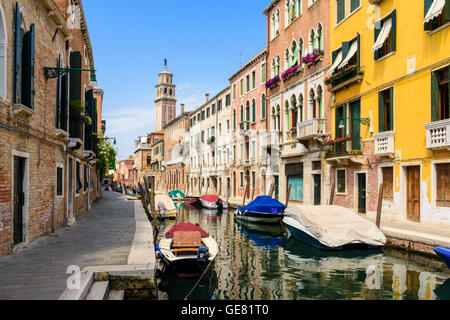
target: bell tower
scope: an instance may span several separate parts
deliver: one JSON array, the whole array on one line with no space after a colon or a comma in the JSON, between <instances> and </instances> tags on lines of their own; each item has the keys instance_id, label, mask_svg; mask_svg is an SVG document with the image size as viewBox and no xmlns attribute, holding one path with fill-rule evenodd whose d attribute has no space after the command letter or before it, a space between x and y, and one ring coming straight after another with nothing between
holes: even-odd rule
<instances>
[{"instance_id":1,"label":"bell tower","mask_svg":"<svg viewBox=\"0 0 450 320\"><path fill-rule=\"evenodd\" d=\"M167 59L164 59L164 68L162 72L158 76L158 83L156 86L156 95L155 106L156 112L155 131L161 131L166 124L175 119L176 115L176 108L175 87L176 87L173 83L173 75L167 69Z\"/></svg>"}]
</instances>

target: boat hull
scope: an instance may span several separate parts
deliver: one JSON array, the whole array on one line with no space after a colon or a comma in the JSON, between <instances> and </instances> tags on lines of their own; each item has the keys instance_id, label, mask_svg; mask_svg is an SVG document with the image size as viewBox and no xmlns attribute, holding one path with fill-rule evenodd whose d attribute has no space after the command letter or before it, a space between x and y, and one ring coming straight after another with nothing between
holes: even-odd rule
<instances>
[{"instance_id":1,"label":"boat hull","mask_svg":"<svg viewBox=\"0 0 450 320\"><path fill-rule=\"evenodd\" d=\"M331 247L324 244L306 232L296 227L291 224L285 219L283 221L294 238L297 240L307 244L315 248L323 250L349 250L372 249L378 249L382 246L376 246L370 245L363 243L352 243L336 247Z\"/></svg>"},{"instance_id":2,"label":"boat hull","mask_svg":"<svg viewBox=\"0 0 450 320\"><path fill-rule=\"evenodd\" d=\"M267 213L253 212L249 211L243 212L236 210L235 215L236 218L242 220L255 223L275 224L281 222L285 215L283 214L275 214Z\"/></svg>"},{"instance_id":3,"label":"boat hull","mask_svg":"<svg viewBox=\"0 0 450 320\"><path fill-rule=\"evenodd\" d=\"M200 199L201 205L205 208L212 210L216 210L220 208L219 207L218 204L214 202L210 202L203 199ZM228 203L226 202L222 202L223 206L222 208L224 209L228 209Z\"/></svg>"},{"instance_id":4,"label":"boat hull","mask_svg":"<svg viewBox=\"0 0 450 320\"><path fill-rule=\"evenodd\" d=\"M435 247L434 250L444 262L450 270L450 248L442 247Z\"/></svg>"},{"instance_id":5,"label":"boat hull","mask_svg":"<svg viewBox=\"0 0 450 320\"><path fill-rule=\"evenodd\" d=\"M210 263L212 263L215 261L198 261L196 257L182 259L170 262L169 260L163 259L164 263L169 271L178 277L183 278L196 278L201 276L204 272Z\"/></svg>"}]
</instances>

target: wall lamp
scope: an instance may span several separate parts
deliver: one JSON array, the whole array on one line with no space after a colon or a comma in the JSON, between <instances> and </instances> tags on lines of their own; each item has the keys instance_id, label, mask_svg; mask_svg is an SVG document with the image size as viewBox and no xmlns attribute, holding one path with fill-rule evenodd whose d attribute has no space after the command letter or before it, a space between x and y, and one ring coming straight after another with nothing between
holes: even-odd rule
<instances>
[{"instance_id":1,"label":"wall lamp","mask_svg":"<svg viewBox=\"0 0 450 320\"><path fill-rule=\"evenodd\" d=\"M345 128L344 121L345 120L349 120L347 119L353 120L357 120L363 125L369 126L370 128L370 118L365 118L351 117L347 117L345 118L341 118L339 125L340 130L341 129Z\"/></svg>"},{"instance_id":2,"label":"wall lamp","mask_svg":"<svg viewBox=\"0 0 450 320\"><path fill-rule=\"evenodd\" d=\"M91 78L89 84L89 86L94 87L98 87L98 83L96 79L96 70L94 69L90 69L70 68L62 68L44 67L44 74L47 79L52 78L56 78L70 72L80 72L87 71L91 72Z\"/></svg>"}]
</instances>

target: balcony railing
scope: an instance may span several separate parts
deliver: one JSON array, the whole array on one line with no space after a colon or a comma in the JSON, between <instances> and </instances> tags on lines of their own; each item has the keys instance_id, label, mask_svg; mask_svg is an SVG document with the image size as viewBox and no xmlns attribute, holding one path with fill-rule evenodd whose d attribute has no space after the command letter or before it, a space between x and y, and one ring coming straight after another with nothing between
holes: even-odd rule
<instances>
[{"instance_id":1,"label":"balcony railing","mask_svg":"<svg viewBox=\"0 0 450 320\"><path fill-rule=\"evenodd\" d=\"M339 71L331 76L325 80L325 84L328 84L328 92L334 92L351 85L356 82L361 83L364 75L364 71L357 65L353 65Z\"/></svg>"},{"instance_id":2,"label":"balcony railing","mask_svg":"<svg viewBox=\"0 0 450 320\"><path fill-rule=\"evenodd\" d=\"M447 120L442 120L433 122L425 125L426 131L426 148L430 150L446 149L450 150L450 119L445 119Z\"/></svg>"},{"instance_id":3,"label":"balcony railing","mask_svg":"<svg viewBox=\"0 0 450 320\"><path fill-rule=\"evenodd\" d=\"M395 151L395 132L393 131L389 131L380 133L374 135L375 143L375 152L374 152L376 156L390 156L394 155Z\"/></svg>"},{"instance_id":4,"label":"balcony railing","mask_svg":"<svg viewBox=\"0 0 450 320\"><path fill-rule=\"evenodd\" d=\"M298 124L297 127L297 138L300 140L307 140L312 138L318 135L324 135L326 131L325 130L326 120L324 119L313 119L305 121L304 121Z\"/></svg>"},{"instance_id":5,"label":"balcony railing","mask_svg":"<svg viewBox=\"0 0 450 320\"><path fill-rule=\"evenodd\" d=\"M329 150L327 150L326 154L326 158L335 158L353 156L359 156L363 154L361 149L357 149L353 146L359 145L360 147L361 138L348 136L343 138L337 138L334 140L329 141L325 144L330 146Z\"/></svg>"}]
</instances>

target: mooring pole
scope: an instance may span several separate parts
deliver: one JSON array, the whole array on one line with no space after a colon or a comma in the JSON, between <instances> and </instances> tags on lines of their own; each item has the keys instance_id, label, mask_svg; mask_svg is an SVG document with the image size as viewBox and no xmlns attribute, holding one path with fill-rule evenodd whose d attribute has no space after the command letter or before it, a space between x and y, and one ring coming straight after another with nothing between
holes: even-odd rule
<instances>
[{"instance_id":1,"label":"mooring pole","mask_svg":"<svg viewBox=\"0 0 450 320\"><path fill-rule=\"evenodd\" d=\"M291 189L292 185L290 183L289 185L287 195L286 203L286 207L288 206L289 202Z\"/></svg>"},{"instance_id":2,"label":"mooring pole","mask_svg":"<svg viewBox=\"0 0 450 320\"><path fill-rule=\"evenodd\" d=\"M330 206L333 205L334 200L335 190L336 187L335 180L332 185L330 196L329 204Z\"/></svg>"},{"instance_id":3,"label":"mooring pole","mask_svg":"<svg viewBox=\"0 0 450 320\"><path fill-rule=\"evenodd\" d=\"M269 197L273 198L271 197L273 197L274 189L274 184L272 181L271 187L269 193Z\"/></svg>"},{"instance_id":4,"label":"mooring pole","mask_svg":"<svg viewBox=\"0 0 450 320\"><path fill-rule=\"evenodd\" d=\"M379 229L381 222L382 207L383 197L383 182L380 184L378 198L377 211L376 224Z\"/></svg>"}]
</instances>

